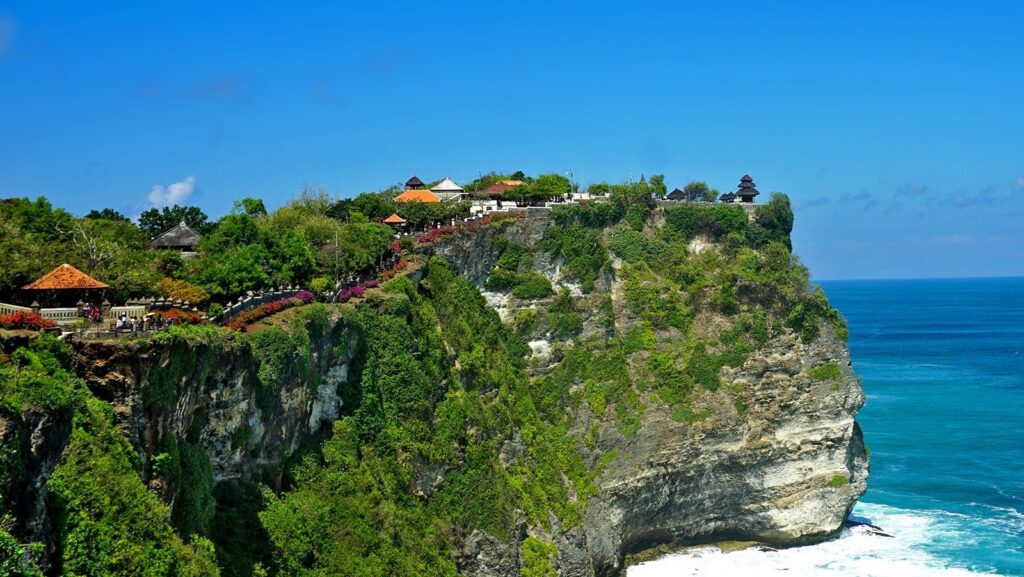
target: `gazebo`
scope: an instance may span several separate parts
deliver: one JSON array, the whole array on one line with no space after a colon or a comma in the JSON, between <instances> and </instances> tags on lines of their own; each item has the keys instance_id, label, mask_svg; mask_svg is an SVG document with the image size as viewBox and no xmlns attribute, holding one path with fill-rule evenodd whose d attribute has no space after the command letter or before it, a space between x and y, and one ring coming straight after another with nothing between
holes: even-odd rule
<instances>
[{"instance_id":1,"label":"gazebo","mask_svg":"<svg viewBox=\"0 0 1024 577\"><path fill-rule=\"evenodd\" d=\"M33 291L34 301L33 306L38 307L40 302L47 306L74 306L77 301L87 301L94 296L98 299L103 293L93 295L93 291L103 291L108 285L95 279L69 264L65 263L55 268L32 283L23 287L23 291Z\"/></svg>"},{"instance_id":2,"label":"gazebo","mask_svg":"<svg viewBox=\"0 0 1024 577\"><path fill-rule=\"evenodd\" d=\"M407 220L394 213L383 220L383 223L389 225L397 231L406 224Z\"/></svg>"},{"instance_id":3,"label":"gazebo","mask_svg":"<svg viewBox=\"0 0 1024 577\"><path fill-rule=\"evenodd\" d=\"M180 252L184 258L189 258L194 257L198 254L195 252L202 237L200 234L190 227L182 220L178 225L166 231L151 241L149 245L151 249L165 249L176 250Z\"/></svg>"},{"instance_id":4,"label":"gazebo","mask_svg":"<svg viewBox=\"0 0 1024 577\"><path fill-rule=\"evenodd\" d=\"M687 199L686 195L683 191L678 188L676 188L668 194L665 198L667 200L678 201L682 201Z\"/></svg>"},{"instance_id":5,"label":"gazebo","mask_svg":"<svg viewBox=\"0 0 1024 577\"><path fill-rule=\"evenodd\" d=\"M723 203L735 203L737 198L736 194L731 192L723 194L719 197L719 201Z\"/></svg>"},{"instance_id":6,"label":"gazebo","mask_svg":"<svg viewBox=\"0 0 1024 577\"><path fill-rule=\"evenodd\" d=\"M462 196L464 192L464 189L447 176L442 181L430 189L434 193L438 195L442 201L446 201L459 200Z\"/></svg>"},{"instance_id":7,"label":"gazebo","mask_svg":"<svg viewBox=\"0 0 1024 577\"><path fill-rule=\"evenodd\" d=\"M755 186L753 179L748 175L744 175L741 179L736 195L741 203L755 203L755 198L759 193Z\"/></svg>"}]
</instances>

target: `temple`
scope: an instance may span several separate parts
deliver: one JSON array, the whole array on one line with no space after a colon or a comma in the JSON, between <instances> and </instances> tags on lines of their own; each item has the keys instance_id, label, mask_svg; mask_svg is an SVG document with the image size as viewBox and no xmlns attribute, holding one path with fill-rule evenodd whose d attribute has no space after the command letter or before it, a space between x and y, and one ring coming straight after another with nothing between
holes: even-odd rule
<instances>
[{"instance_id":1,"label":"temple","mask_svg":"<svg viewBox=\"0 0 1024 577\"><path fill-rule=\"evenodd\" d=\"M429 190L425 190L425 184L415 175L405 183L406 190L394 198L394 201L398 203L415 202L434 203L441 202L441 197Z\"/></svg>"},{"instance_id":2,"label":"temple","mask_svg":"<svg viewBox=\"0 0 1024 577\"><path fill-rule=\"evenodd\" d=\"M744 175L741 179L738 190L735 194L741 203L755 203L755 197L760 193L755 187L753 179L748 175Z\"/></svg>"}]
</instances>

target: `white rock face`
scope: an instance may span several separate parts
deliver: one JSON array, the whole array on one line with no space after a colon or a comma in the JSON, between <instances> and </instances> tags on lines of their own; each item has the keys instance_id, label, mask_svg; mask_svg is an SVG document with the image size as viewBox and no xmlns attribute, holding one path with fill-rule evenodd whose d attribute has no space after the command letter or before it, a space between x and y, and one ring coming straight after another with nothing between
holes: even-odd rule
<instances>
[{"instance_id":1,"label":"white rock face","mask_svg":"<svg viewBox=\"0 0 1024 577\"><path fill-rule=\"evenodd\" d=\"M812 542L837 534L856 501L865 490L868 465L861 436L854 417L864 398L857 379L852 374L845 345L834 338L830 327L823 327L823 335L810 346L799 343L792 334L777 338L728 375L728 380L748 383L749 401L743 415L726 409L712 397L705 401L716 410L708 420L689 424L673 421L665 410L648 409L637 437L625 441L607 429L607 448L618 448L619 454L600 481L599 495L590 500L585 521L586 541L598 575L615 574L622 565L621 553L636 552L661 543L690 543L719 539L749 539L781 544ZM844 382L833 385L813 381L803 369L835 361L842 369Z\"/></svg>"}]
</instances>

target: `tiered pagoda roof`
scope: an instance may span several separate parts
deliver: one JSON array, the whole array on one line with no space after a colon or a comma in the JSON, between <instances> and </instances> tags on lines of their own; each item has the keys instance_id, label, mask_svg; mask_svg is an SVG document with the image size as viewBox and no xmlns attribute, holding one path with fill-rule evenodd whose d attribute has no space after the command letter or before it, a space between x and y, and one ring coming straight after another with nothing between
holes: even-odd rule
<instances>
[{"instance_id":1,"label":"tiered pagoda roof","mask_svg":"<svg viewBox=\"0 0 1024 577\"><path fill-rule=\"evenodd\" d=\"M744 175L741 179L736 195L736 196L740 198L742 202L752 202L755 196L759 195L759 191L755 187L753 179L748 175Z\"/></svg>"},{"instance_id":2,"label":"tiered pagoda roof","mask_svg":"<svg viewBox=\"0 0 1024 577\"><path fill-rule=\"evenodd\" d=\"M420 189L425 186L424 182L414 175L405 183L406 189Z\"/></svg>"}]
</instances>

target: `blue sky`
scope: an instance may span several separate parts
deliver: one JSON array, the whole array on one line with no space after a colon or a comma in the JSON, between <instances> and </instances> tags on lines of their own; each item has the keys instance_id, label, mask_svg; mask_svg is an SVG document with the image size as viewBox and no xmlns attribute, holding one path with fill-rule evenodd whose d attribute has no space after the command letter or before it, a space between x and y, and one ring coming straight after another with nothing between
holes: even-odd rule
<instances>
[{"instance_id":1,"label":"blue sky","mask_svg":"<svg viewBox=\"0 0 1024 577\"><path fill-rule=\"evenodd\" d=\"M786 191L797 209L795 249L819 279L1024 275L1024 74L1024 2L558 3L502 2L400 3L354 8L355 3L94 3L0 2L0 196L45 196L77 213L105 205L133 215L148 206L177 200L195 204L217 217L244 195L259 196L276 207L310 183L343 197L404 181L409 175L465 181L489 170L574 173L582 183L664 173L670 188L699 178L724 191L750 172L762 192Z\"/></svg>"}]
</instances>

